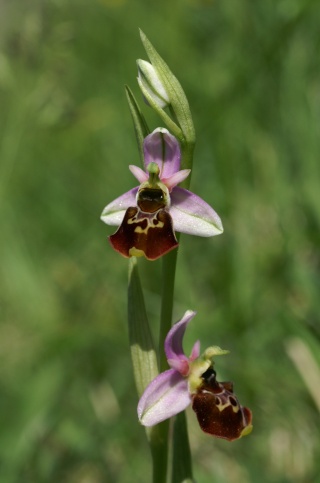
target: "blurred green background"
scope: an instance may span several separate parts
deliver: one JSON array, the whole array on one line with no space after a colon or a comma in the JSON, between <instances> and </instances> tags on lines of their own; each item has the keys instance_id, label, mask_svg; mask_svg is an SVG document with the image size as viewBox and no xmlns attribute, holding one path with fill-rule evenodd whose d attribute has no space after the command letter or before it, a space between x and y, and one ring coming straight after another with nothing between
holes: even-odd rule
<instances>
[{"instance_id":1,"label":"blurred green background","mask_svg":"<svg viewBox=\"0 0 320 483\"><path fill-rule=\"evenodd\" d=\"M135 418L137 400L130 363L126 322L126 293L127 261L112 251L105 238L115 230L99 221L101 210L110 201L136 184L127 165L140 163L123 84L129 84L138 99L135 59L146 58L137 31L141 27L182 83L190 103L198 138L191 189L213 205L223 220L226 233L211 240L182 236L178 265L175 310L176 321L188 308L199 311L186 336L186 352L199 337L203 348L213 344L232 350L230 356L219 359L217 369L221 380L234 380L237 397L255 413L253 435L233 443L213 439L201 432L191 409L188 415L195 476L198 483L308 483L320 481L320 329L319 325L320 211L319 159L320 143L320 6L318 1L284 0L257 2L246 0L163 0L159 2L116 0L0 0L0 213L1 219L0 250L0 481L4 483L70 482L75 483L150 482L151 466L144 431ZM141 265L150 318L156 333L158 323L160 262ZM159 126L158 118L143 104L143 110L152 129Z\"/></svg>"}]
</instances>

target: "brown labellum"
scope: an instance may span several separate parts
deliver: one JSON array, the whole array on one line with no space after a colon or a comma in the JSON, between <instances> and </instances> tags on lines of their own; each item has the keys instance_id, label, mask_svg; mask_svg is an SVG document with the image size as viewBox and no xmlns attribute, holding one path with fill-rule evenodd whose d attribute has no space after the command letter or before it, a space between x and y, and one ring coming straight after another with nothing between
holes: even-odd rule
<instances>
[{"instance_id":1,"label":"brown labellum","mask_svg":"<svg viewBox=\"0 0 320 483\"><path fill-rule=\"evenodd\" d=\"M126 257L137 256L144 256L150 260L154 260L158 258L178 246L178 243L173 230L172 218L164 208L154 212L144 212L136 207L129 207L126 212L123 221L115 234L109 237L110 242L114 249ZM145 200L142 203L147 204L150 202Z\"/></svg>"},{"instance_id":2,"label":"brown labellum","mask_svg":"<svg viewBox=\"0 0 320 483\"><path fill-rule=\"evenodd\" d=\"M216 372L210 367L202 376L203 382L196 393L192 397L192 407L196 413L199 424L203 431L216 437L225 439L231 441L238 439L242 436L250 433L252 429L252 413L248 408L241 406L237 398L233 392L233 386L232 382L218 382L216 379Z\"/></svg>"}]
</instances>

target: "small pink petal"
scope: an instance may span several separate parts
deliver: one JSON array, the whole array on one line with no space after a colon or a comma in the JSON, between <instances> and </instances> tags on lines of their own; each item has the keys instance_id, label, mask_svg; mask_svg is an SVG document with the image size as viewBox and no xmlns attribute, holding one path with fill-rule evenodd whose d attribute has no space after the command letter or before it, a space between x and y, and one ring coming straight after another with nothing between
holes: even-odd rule
<instances>
[{"instance_id":1,"label":"small pink petal","mask_svg":"<svg viewBox=\"0 0 320 483\"><path fill-rule=\"evenodd\" d=\"M200 340L196 341L192 349L190 357L190 361L194 361L196 359L200 356Z\"/></svg>"},{"instance_id":2,"label":"small pink petal","mask_svg":"<svg viewBox=\"0 0 320 483\"><path fill-rule=\"evenodd\" d=\"M144 151L144 157L145 169L152 162L157 163L160 169L160 178L167 178L179 171L180 165L180 158L181 156L179 143L175 137L171 135L167 129L163 128L157 128L145 138L143 147Z\"/></svg>"},{"instance_id":3,"label":"small pink petal","mask_svg":"<svg viewBox=\"0 0 320 483\"><path fill-rule=\"evenodd\" d=\"M184 333L188 324L197 313L188 309L180 321L173 325L167 336L165 340L165 347L164 345L167 360L178 360L176 361L184 360L186 357L183 350L182 343Z\"/></svg>"},{"instance_id":4,"label":"small pink petal","mask_svg":"<svg viewBox=\"0 0 320 483\"><path fill-rule=\"evenodd\" d=\"M126 210L131 206L136 206L136 198L138 187L136 187L117 198L106 206L103 211L101 217L102 221L109 225L115 225L117 226L121 224L125 214Z\"/></svg>"},{"instance_id":5,"label":"small pink petal","mask_svg":"<svg viewBox=\"0 0 320 483\"><path fill-rule=\"evenodd\" d=\"M148 174L141 169L141 168L134 165L129 165L129 169L131 172L139 182L140 183L142 183L148 180Z\"/></svg>"},{"instance_id":6,"label":"small pink petal","mask_svg":"<svg viewBox=\"0 0 320 483\"><path fill-rule=\"evenodd\" d=\"M185 169L180 171L167 178L162 178L161 180L167 187L170 190L183 181L188 177L191 171L190 169Z\"/></svg>"},{"instance_id":7,"label":"small pink petal","mask_svg":"<svg viewBox=\"0 0 320 483\"><path fill-rule=\"evenodd\" d=\"M223 232L223 226L220 218L210 205L193 193L185 189L179 187L175 187L170 194L171 202L170 213L173 219L174 225L174 230L180 232L199 236L208 237L220 234Z\"/></svg>"},{"instance_id":8,"label":"small pink petal","mask_svg":"<svg viewBox=\"0 0 320 483\"><path fill-rule=\"evenodd\" d=\"M190 404L191 400L188 389L188 382L175 369L170 369L160 374L148 385L139 401L137 411L140 422L145 426L152 426L161 422L177 414L185 409Z\"/></svg>"}]
</instances>

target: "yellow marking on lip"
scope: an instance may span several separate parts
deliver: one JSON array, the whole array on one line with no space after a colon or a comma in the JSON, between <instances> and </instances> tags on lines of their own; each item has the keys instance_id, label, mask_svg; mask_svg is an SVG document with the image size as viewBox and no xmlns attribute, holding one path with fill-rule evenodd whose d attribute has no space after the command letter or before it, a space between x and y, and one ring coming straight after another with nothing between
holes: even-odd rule
<instances>
[{"instance_id":1,"label":"yellow marking on lip","mask_svg":"<svg viewBox=\"0 0 320 483\"><path fill-rule=\"evenodd\" d=\"M147 235L149 229L156 228L160 228L160 229L164 227L164 223L159 221L157 225L151 224L149 221L147 227L144 229L140 227L142 226L137 226L134 231L137 233L141 234L145 234Z\"/></svg>"},{"instance_id":2,"label":"yellow marking on lip","mask_svg":"<svg viewBox=\"0 0 320 483\"><path fill-rule=\"evenodd\" d=\"M241 436L239 437L245 436L251 433L253 428L253 426L254 425L250 424L244 428L241 433Z\"/></svg>"},{"instance_id":3,"label":"yellow marking on lip","mask_svg":"<svg viewBox=\"0 0 320 483\"><path fill-rule=\"evenodd\" d=\"M134 247L133 247L129 249L129 256L132 257L132 256L139 257L145 256L145 254L143 250L137 249Z\"/></svg>"},{"instance_id":4,"label":"yellow marking on lip","mask_svg":"<svg viewBox=\"0 0 320 483\"><path fill-rule=\"evenodd\" d=\"M127 223L130 224L138 224L138 225L134 230L135 233L141 234L145 234L147 235L149 228L160 228L160 229L164 227L164 222L160 221L156 218L148 219L150 218L143 218L139 219L135 218L130 218L132 219L128 219ZM143 223L144 220L147 220L147 224L146 228L143 228L139 225ZM155 225L154 221L158 221Z\"/></svg>"},{"instance_id":5,"label":"yellow marking on lip","mask_svg":"<svg viewBox=\"0 0 320 483\"><path fill-rule=\"evenodd\" d=\"M233 410L234 413L238 413L238 412L240 408L237 404L237 406L232 405L229 400L224 404L220 403L216 403L216 406L219 410L221 412L229 406L231 406ZM214 394L211 391L203 390L203 393L206 393L212 395ZM215 397L219 398L218 396Z\"/></svg>"}]
</instances>

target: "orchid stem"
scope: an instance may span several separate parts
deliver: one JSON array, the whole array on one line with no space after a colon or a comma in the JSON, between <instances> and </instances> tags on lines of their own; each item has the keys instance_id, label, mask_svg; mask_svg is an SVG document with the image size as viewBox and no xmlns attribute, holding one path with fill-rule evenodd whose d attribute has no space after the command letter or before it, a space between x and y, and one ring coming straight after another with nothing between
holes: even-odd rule
<instances>
[{"instance_id":1,"label":"orchid stem","mask_svg":"<svg viewBox=\"0 0 320 483\"><path fill-rule=\"evenodd\" d=\"M166 336L172 325L174 290L175 278L178 250L173 250L163 258L162 279L162 299L160 323L159 346L159 364L160 372L167 370L168 366L165 354L163 349ZM173 433L173 440L172 467L170 470L170 478L176 478L177 474L182 474L188 478L192 479L191 461L188 436L185 418L182 416L179 420L178 429L178 434L182 431L184 438L184 447L186 450L183 454L176 450L176 438ZM163 475L167 474L169 443L168 439L169 431L169 424L162 423L156 427L159 432L156 449L162 456L153 457L154 469L154 477L153 482L157 483L160 481L157 476L157 472L162 472ZM174 432L178 426L174 425ZM183 469L177 472L177 468ZM157 465L158 469L154 466Z\"/></svg>"},{"instance_id":2,"label":"orchid stem","mask_svg":"<svg viewBox=\"0 0 320 483\"><path fill-rule=\"evenodd\" d=\"M171 483L191 482L193 481L192 472L192 461L189 443L186 417L186 413L182 412L177 415L174 421L173 428L172 455L172 466Z\"/></svg>"},{"instance_id":3,"label":"orchid stem","mask_svg":"<svg viewBox=\"0 0 320 483\"><path fill-rule=\"evenodd\" d=\"M177 250L172 251L163 258L162 281L162 299L160 323L159 346L159 368L161 373L168 368L167 362L164 351L164 342L167 334L171 327L172 321L173 303L175 276L177 257ZM153 483L162 483L166 481L168 469L168 447L169 421L165 421L152 428L150 435L150 443L153 461Z\"/></svg>"},{"instance_id":4,"label":"orchid stem","mask_svg":"<svg viewBox=\"0 0 320 483\"><path fill-rule=\"evenodd\" d=\"M178 250L173 250L163 257L162 276L162 299L160 321L159 348L159 364L160 372L169 369L164 351L164 342L167 334L171 328L172 324L174 290L176 267Z\"/></svg>"},{"instance_id":5,"label":"orchid stem","mask_svg":"<svg viewBox=\"0 0 320 483\"><path fill-rule=\"evenodd\" d=\"M169 420L167 420L151 428L149 435L149 440L152 457L153 467L153 483L163 483L167 481L168 451L168 440Z\"/></svg>"}]
</instances>

